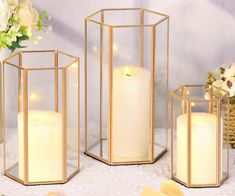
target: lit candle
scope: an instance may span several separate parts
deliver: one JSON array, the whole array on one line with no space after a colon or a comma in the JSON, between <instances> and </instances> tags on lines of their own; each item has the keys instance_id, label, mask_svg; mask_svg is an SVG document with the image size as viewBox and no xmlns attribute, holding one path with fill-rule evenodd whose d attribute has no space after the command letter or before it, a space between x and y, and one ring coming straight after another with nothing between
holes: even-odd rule
<instances>
[{"instance_id":1,"label":"lit candle","mask_svg":"<svg viewBox=\"0 0 235 196\"><path fill-rule=\"evenodd\" d=\"M214 114L206 113L198 113L194 112L196 113L191 113L191 184L214 184L216 181L216 137L216 117ZM188 155L187 157L188 148L187 144L188 142L187 137L188 131L187 114L182 114L177 119L177 134L176 151L177 155L176 168L176 177L183 182L187 182L188 176L187 163Z\"/></svg>"},{"instance_id":2,"label":"lit candle","mask_svg":"<svg viewBox=\"0 0 235 196\"><path fill-rule=\"evenodd\" d=\"M51 181L55 180L62 179L62 114L51 111L39 111L33 110L28 112L28 169L29 181L33 182L46 181ZM23 118L23 114L21 111L18 115L18 130L19 138L18 142L19 148L19 178L24 180L24 133Z\"/></svg>"},{"instance_id":3,"label":"lit candle","mask_svg":"<svg viewBox=\"0 0 235 196\"><path fill-rule=\"evenodd\" d=\"M112 149L113 157L112 161L116 162L125 161L145 161L149 160L150 131L151 127L151 100L150 71L146 69L140 67L130 66L121 66L113 69L113 88L112 95L113 99L112 108L112 140L113 144Z\"/></svg>"}]
</instances>

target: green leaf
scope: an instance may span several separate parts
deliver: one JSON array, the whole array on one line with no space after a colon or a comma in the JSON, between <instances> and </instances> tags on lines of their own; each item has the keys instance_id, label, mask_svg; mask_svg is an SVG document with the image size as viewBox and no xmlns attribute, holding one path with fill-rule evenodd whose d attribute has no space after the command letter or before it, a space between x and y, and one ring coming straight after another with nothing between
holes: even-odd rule
<instances>
[{"instance_id":1,"label":"green leaf","mask_svg":"<svg viewBox=\"0 0 235 196\"><path fill-rule=\"evenodd\" d=\"M19 42L20 41L15 41L17 42L12 42L12 46L15 48L25 48L27 46L21 46Z\"/></svg>"},{"instance_id":2,"label":"green leaf","mask_svg":"<svg viewBox=\"0 0 235 196\"><path fill-rule=\"evenodd\" d=\"M29 36L25 35L22 36L17 38L18 43L19 42L27 40L29 40Z\"/></svg>"},{"instance_id":3,"label":"green leaf","mask_svg":"<svg viewBox=\"0 0 235 196\"><path fill-rule=\"evenodd\" d=\"M12 54L16 48L15 48L12 46L7 46L8 49L11 50Z\"/></svg>"}]
</instances>

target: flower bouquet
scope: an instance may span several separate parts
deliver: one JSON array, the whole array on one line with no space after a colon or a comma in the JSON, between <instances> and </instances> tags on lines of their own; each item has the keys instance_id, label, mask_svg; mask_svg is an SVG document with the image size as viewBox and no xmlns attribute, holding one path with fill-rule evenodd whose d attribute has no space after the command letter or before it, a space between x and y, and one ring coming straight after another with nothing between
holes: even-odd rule
<instances>
[{"instance_id":1,"label":"flower bouquet","mask_svg":"<svg viewBox=\"0 0 235 196\"><path fill-rule=\"evenodd\" d=\"M224 132L224 138L225 140L229 140L229 143L232 148L235 148L235 63L233 63L228 66L223 66L216 69L212 72L209 72L208 75L207 80L207 84L213 85L219 88L221 88L229 92L230 100L229 112L230 112L228 116L224 116L223 120ZM214 105L213 107L213 111L217 111ZM206 93L205 97L207 97L209 93Z\"/></svg>"},{"instance_id":2,"label":"flower bouquet","mask_svg":"<svg viewBox=\"0 0 235 196\"><path fill-rule=\"evenodd\" d=\"M16 48L23 48L27 46L22 45L22 42L30 40L33 40L34 43L38 43L38 41L42 39L40 36L33 36L33 32L48 32L49 28L48 26L43 24L44 20L49 19L46 11L38 14L37 10L32 7L32 3L28 0L0 0L0 52L3 48L7 48L13 52Z\"/></svg>"},{"instance_id":3,"label":"flower bouquet","mask_svg":"<svg viewBox=\"0 0 235 196\"><path fill-rule=\"evenodd\" d=\"M34 9L30 0L0 0L0 65L1 65L1 61L3 57L4 52L1 51L5 48L12 52L16 49L20 48L24 48L26 47L23 42L31 40L36 44L40 40L42 39L41 36L36 36L32 34L39 32L43 32L47 33L50 29L50 27L44 24L45 20L50 19L46 11L40 13L35 9ZM1 112L2 100L1 101L2 93L2 80L1 71L2 65L0 67L0 144L1 142L1 136L2 116Z\"/></svg>"}]
</instances>

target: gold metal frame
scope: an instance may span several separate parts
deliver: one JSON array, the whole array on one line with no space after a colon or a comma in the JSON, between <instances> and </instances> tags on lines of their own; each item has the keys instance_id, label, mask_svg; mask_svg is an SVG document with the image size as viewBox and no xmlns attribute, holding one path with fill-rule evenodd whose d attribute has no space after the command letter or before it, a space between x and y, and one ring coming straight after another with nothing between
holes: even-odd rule
<instances>
[{"instance_id":1,"label":"gold metal frame","mask_svg":"<svg viewBox=\"0 0 235 196\"><path fill-rule=\"evenodd\" d=\"M221 132L224 130L221 130L221 108L220 110L221 102L222 98L228 98L228 102L226 105L226 115L229 115L229 93L222 89L214 86L206 85L182 85L175 90L171 94L171 178L177 182L189 188L200 188L213 187L217 187L221 186L226 179L228 179L229 173L229 142L228 137L224 142L226 153L226 173L225 177L221 176L222 169L221 160L221 148L223 144L221 144ZM212 107L213 103L217 105L216 118L217 125L216 132L216 182L212 184L192 184L191 179L191 121L191 113L192 103L200 104L204 103L208 104L208 112L213 113ZM184 114L185 106L185 101L187 105L187 125L188 123L187 146L188 149L187 154L187 182L184 182L177 178L174 172L174 162L177 157L174 157L174 132L177 130L174 130L174 121L175 123L174 116L174 100L181 101L181 114ZM185 96L185 88L204 88L206 93L207 90L209 94L209 100L203 99L192 99ZM213 89L216 89L216 91L221 93L220 98L213 96Z\"/></svg>"},{"instance_id":2,"label":"gold metal frame","mask_svg":"<svg viewBox=\"0 0 235 196\"><path fill-rule=\"evenodd\" d=\"M6 65L11 66L18 69L18 112L22 111L21 105L23 106L24 116L24 176L24 180L22 180L17 177L12 175L10 171L19 164L17 163L7 168L6 163L7 158L6 149L6 133L5 120L3 117L4 143L4 175L24 185L61 184L65 183L71 179L75 175L79 172L80 168L80 74L80 58L71 55L61 51L55 50L35 50L33 51L20 51L15 53L11 55L7 58L3 60L2 73L3 71L3 109L5 106L4 102L5 98L5 93L4 76L5 78L4 70ZM59 89L58 84L58 70L62 70L62 153L62 178L55 181L50 181L30 182L28 178L28 125L28 71L36 71L38 70L54 70L55 76L55 111L58 112L58 93ZM77 166L71 165L67 161L67 142L66 113L66 99L67 95L66 90L66 72L68 68L72 66L73 62L78 64L77 72L78 74L78 126L77 135L78 133L78 151L77 158L78 164ZM54 66L45 68L39 67L34 68L24 67L23 64L23 53L51 53L54 57ZM58 55L64 55L71 58L71 63L64 65L59 67L58 62ZM71 166L74 170L70 176L67 176L67 168ZM18 56L18 64L10 62L11 58ZM21 92L21 81L20 81L22 72L23 74L23 92ZM20 97L21 93L23 94L23 103Z\"/></svg>"},{"instance_id":3,"label":"gold metal frame","mask_svg":"<svg viewBox=\"0 0 235 196\"><path fill-rule=\"evenodd\" d=\"M2 93L2 89L3 89L2 85L3 81L2 68L2 63L0 60L0 144L1 144L3 139L2 134L3 130L2 132L3 124L3 115L2 117L3 113L3 107L2 109L3 102L2 95L3 97Z\"/></svg>"},{"instance_id":4,"label":"gold metal frame","mask_svg":"<svg viewBox=\"0 0 235 196\"><path fill-rule=\"evenodd\" d=\"M151 164L155 162L163 155L167 152L168 138L168 80L169 58L169 15L164 14L141 8L120 8L118 9L103 9L92 14L85 18L85 154L94 158L109 165L119 165L142 164ZM151 130L150 153L150 159L145 161L116 162L113 162L112 157L112 87L113 51L113 37L115 33L115 29L122 28L136 28L137 26L140 30L139 38L140 40L140 56L139 60L140 62L140 66L144 66L143 64L144 46L144 28L146 27L151 28L152 34L151 33L152 38L151 55L151 103ZM100 55L99 53L100 66L100 121L99 140L92 145L88 147L88 120L87 116L88 110L88 97L87 92L88 84L87 86L88 76L87 72L88 60L88 22L100 25L100 36L99 40L100 46ZM155 144L154 140L155 134L154 135L155 121L154 105L155 95L155 63L156 47L157 43L156 38L156 31L159 24L164 23L162 22L167 22L167 52L166 50L167 57L166 70L167 68L166 89L166 146L161 147L164 149L157 155L154 155L154 148ZM102 151L102 141L106 138L103 138L102 131L103 118L102 115L102 107L103 71L103 46L104 28L108 29L108 59L109 57L108 89L108 135L106 139L108 143L108 160L102 158L103 149ZM115 12L117 11L134 11L138 12L140 19L140 24L128 25L112 25L105 22L105 12ZM150 13L163 18L152 24L144 24L144 13ZM89 151L100 143L101 148L100 149L100 156L97 156ZM100 21L93 18L95 15L99 15Z\"/></svg>"}]
</instances>

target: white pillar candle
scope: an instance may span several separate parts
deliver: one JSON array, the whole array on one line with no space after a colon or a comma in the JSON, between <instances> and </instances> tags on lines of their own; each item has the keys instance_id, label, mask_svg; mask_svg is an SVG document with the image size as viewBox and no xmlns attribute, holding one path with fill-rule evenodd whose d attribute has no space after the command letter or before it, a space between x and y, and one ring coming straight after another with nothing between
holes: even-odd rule
<instances>
[{"instance_id":1,"label":"white pillar candle","mask_svg":"<svg viewBox=\"0 0 235 196\"><path fill-rule=\"evenodd\" d=\"M216 151L217 153L216 146L217 137L216 134L216 115L208 113L199 113L191 113L191 184L216 184ZM188 178L187 162L188 156L187 157L188 147L188 142L187 138L188 130L188 118L187 114L182 114L177 119L177 125L176 158L176 177L183 182L187 182ZM221 159L222 161L222 154Z\"/></svg>"},{"instance_id":2,"label":"white pillar candle","mask_svg":"<svg viewBox=\"0 0 235 196\"><path fill-rule=\"evenodd\" d=\"M150 80L151 78L150 71L144 68L132 66L121 66L113 69L113 85L112 96L113 100L112 107L112 154L112 161L116 162L141 161L145 161L149 160L150 139L151 127L151 89Z\"/></svg>"},{"instance_id":3,"label":"white pillar candle","mask_svg":"<svg viewBox=\"0 0 235 196\"><path fill-rule=\"evenodd\" d=\"M30 182L49 181L62 180L62 114L51 111L39 111L33 110L28 112L28 174ZM21 111L18 115L18 131L19 163L19 178L24 180L24 139L23 114Z\"/></svg>"}]
</instances>

